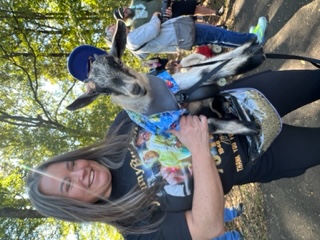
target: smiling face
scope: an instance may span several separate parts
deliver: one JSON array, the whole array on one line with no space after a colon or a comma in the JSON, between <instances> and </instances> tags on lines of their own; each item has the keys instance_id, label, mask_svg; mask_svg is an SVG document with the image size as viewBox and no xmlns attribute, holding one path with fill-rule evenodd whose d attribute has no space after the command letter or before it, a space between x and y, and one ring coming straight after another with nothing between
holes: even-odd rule
<instances>
[{"instance_id":1,"label":"smiling face","mask_svg":"<svg viewBox=\"0 0 320 240\"><path fill-rule=\"evenodd\" d=\"M124 13L123 20L126 21L128 19L132 19L134 16L134 11L131 9L125 6L123 8L122 6L123 15Z\"/></svg>"},{"instance_id":2,"label":"smiling face","mask_svg":"<svg viewBox=\"0 0 320 240\"><path fill-rule=\"evenodd\" d=\"M111 192L111 173L107 168L94 161L80 159L75 161L61 162L54 163L48 166L43 177L41 178L39 186L39 191L45 195L60 196L85 202L92 203L96 202L100 199L105 199L109 197Z\"/></svg>"},{"instance_id":3,"label":"smiling face","mask_svg":"<svg viewBox=\"0 0 320 240\"><path fill-rule=\"evenodd\" d=\"M150 151L145 152L143 156L144 162L148 165L150 166L159 159L159 154L156 152L152 150L148 150Z\"/></svg>"},{"instance_id":4,"label":"smiling face","mask_svg":"<svg viewBox=\"0 0 320 240\"><path fill-rule=\"evenodd\" d=\"M139 147L143 145L143 143L148 142L146 141L150 140L151 136L151 132L143 131L145 132L140 133L137 138L136 141L136 146Z\"/></svg>"}]
</instances>

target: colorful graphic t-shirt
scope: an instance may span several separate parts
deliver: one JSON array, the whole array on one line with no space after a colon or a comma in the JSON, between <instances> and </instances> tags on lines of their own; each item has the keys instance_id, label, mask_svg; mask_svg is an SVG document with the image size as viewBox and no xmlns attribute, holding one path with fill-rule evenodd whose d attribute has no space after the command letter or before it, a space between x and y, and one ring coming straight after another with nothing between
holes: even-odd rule
<instances>
[{"instance_id":1,"label":"colorful graphic t-shirt","mask_svg":"<svg viewBox=\"0 0 320 240\"><path fill-rule=\"evenodd\" d=\"M120 129L120 133L134 132L132 139L132 148L128 152L123 166L116 170L111 171L112 175L112 191L110 199L117 199L124 195L137 184L141 189L148 188L159 182L163 183L163 186L157 193L159 201L159 211L164 211L167 213L165 219L161 225L160 231L149 235L141 235L142 238L135 236L128 237L128 239L169 239L168 233L173 233L172 239L191 239L185 219L184 212L191 209L192 205L193 189L192 163L190 152L179 141L173 134L169 139L162 136L154 135L138 126L132 122L124 110L115 121L113 125L118 126L121 121L126 121L126 125ZM230 135L218 135L210 137L210 143L212 156L217 166L221 179L225 193L229 192L235 183L235 179L244 169L244 165L248 163L242 159L247 159L245 153L241 151L247 147L240 145L241 137ZM179 232L175 229L180 226Z\"/></svg>"}]
</instances>

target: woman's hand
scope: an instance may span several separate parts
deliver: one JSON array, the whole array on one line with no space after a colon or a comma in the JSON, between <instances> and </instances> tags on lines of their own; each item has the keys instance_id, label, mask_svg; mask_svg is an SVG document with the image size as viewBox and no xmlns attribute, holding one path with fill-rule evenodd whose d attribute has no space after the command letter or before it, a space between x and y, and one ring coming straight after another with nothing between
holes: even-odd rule
<instances>
[{"instance_id":1,"label":"woman's hand","mask_svg":"<svg viewBox=\"0 0 320 240\"><path fill-rule=\"evenodd\" d=\"M182 116L180 120L180 129L179 131L175 130L170 130L170 132L176 136L182 144L188 148L191 153L191 154L195 153L199 151L209 151L209 136L207 119L204 115L199 116L195 116L189 115L187 116Z\"/></svg>"},{"instance_id":2,"label":"woman's hand","mask_svg":"<svg viewBox=\"0 0 320 240\"><path fill-rule=\"evenodd\" d=\"M153 16L154 16L158 17L161 16L161 13L159 12L154 12Z\"/></svg>"},{"instance_id":3,"label":"woman's hand","mask_svg":"<svg viewBox=\"0 0 320 240\"><path fill-rule=\"evenodd\" d=\"M224 200L224 196L221 181L216 167L211 155L209 144L209 138L207 118L203 116L183 116L180 121L180 131L173 130L169 131L173 134L188 148L192 155L192 171L194 179L194 185L192 209L185 213L187 223L192 239L211 239L223 234L224 230L223 214Z\"/></svg>"}]
</instances>

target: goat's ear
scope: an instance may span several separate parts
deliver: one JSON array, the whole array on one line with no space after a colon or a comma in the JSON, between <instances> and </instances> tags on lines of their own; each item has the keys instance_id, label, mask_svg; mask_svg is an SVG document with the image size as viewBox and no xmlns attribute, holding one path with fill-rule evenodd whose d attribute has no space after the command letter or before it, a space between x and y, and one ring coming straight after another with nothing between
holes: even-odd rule
<instances>
[{"instance_id":1,"label":"goat's ear","mask_svg":"<svg viewBox=\"0 0 320 240\"><path fill-rule=\"evenodd\" d=\"M74 111L81 108L85 107L92 103L99 95L99 93L85 93L80 96L72 103L66 107L67 110Z\"/></svg>"},{"instance_id":2,"label":"goat's ear","mask_svg":"<svg viewBox=\"0 0 320 240\"><path fill-rule=\"evenodd\" d=\"M126 45L126 39L127 35L126 30L127 28L125 24L122 20L118 20L116 24L116 28L115 33L113 37L111 49L110 49L109 53L114 56L120 59L124 52Z\"/></svg>"}]
</instances>

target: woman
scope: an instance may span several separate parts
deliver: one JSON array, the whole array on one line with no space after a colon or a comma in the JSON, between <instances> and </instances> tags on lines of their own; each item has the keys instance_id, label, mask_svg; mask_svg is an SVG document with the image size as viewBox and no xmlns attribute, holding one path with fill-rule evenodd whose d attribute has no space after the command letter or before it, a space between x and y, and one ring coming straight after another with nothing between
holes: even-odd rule
<instances>
[{"instance_id":1,"label":"woman","mask_svg":"<svg viewBox=\"0 0 320 240\"><path fill-rule=\"evenodd\" d=\"M37 172L31 172L27 180L30 198L34 205L42 214L70 221L98 221L112 224L125 234L128 239L211 239L224 233L223 215L224 195L235 185L257 182L264 183L283 178L299 176L309 168L320 164L318 145L320 141L320 128L297 127L284 124L280 133L265 153L253 163L248 158L248 143L245 137L225 135L209 136L206 117L189 116L181 118L179 131L171 131L192 154L192 166L188 168L173 167L163 172L161 164L144 165L135 146L135 139L139 134L139 128L129 120L127 114L122 112L118 116L103 142L56 157L36 168L47 175L43 176ZM320 99L320 70L293 70L289 71L268 71L241 79L226 88L255 88L264 94L276 109L281 117L294 110L313 101ZM179 180L171 184L163 179L170 175L179 176ZM53 175L54 179L48 180L48 175ZM181 177L182 172L186 177ZM50 186L56 186L52 190Z\"/></svg>"},{"instance_id":2,"label":"woman","mask_svg":"<svg viewBox=\"0 0 320 240\"><path fill-rule=\"evenodd\" d=\"M142 59L146 58L151 53L175 53L180 49L190 50L194 46L207 44L211 43L228 47L237 47L256 38L259 44L264 43L264 36L267 25L267 19L264 17L260 17L257 25L254 29L254 33L243 33L231 31L208 24L199 23L195 23L191 17L184 16L171 19L162 24L159 18L159 13L155 12L150 21L131 31L127 30L127 49L134 53L138 57ZM116 30L116 25L108 25L105 30L107 44L110 45Z\"/></svg>"}]
</instances>

